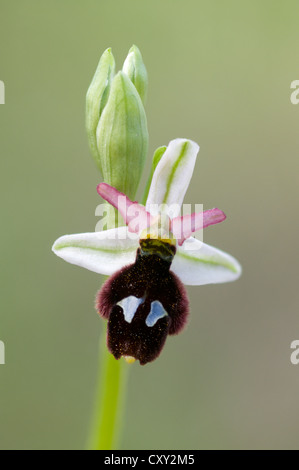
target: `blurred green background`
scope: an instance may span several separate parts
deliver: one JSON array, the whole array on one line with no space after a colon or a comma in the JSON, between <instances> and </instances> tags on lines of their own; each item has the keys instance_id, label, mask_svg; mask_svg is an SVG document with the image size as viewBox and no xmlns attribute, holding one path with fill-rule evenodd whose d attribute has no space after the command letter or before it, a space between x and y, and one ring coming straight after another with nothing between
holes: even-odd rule
<instances>
[{"instance_id":1,"label":"blurred green background","mask_svg":"<svg viewBox=\"0 0 299 470\"><path fill-rule=\"evenodd\" d=\"M83 449L91 416L98 361L98 338L104 326L92 306L102 279L95 274L67 264L51 254L51 245L58 236L68 233L93 231L97 220L93 212L100 201L95 189L100 177L89 154L84 125L85 94L102 51L111 45L119 70L130 46L135 42L141 50L150 78L147 111L151 156L155 148L176 137L189 137L201 145L200 155L185 202L204 204L204 208L219 207L229 215L226 223L205 230L204 241L235 255L243 265L244 273L239 281L229 284L189 288L192 310L191 324L182 335L169 338L161 358L145 367L132 365L122 449L195 449L298 448L299 367L290 363L290 343L299 337L298 241L299 125L299 107L290 103L290 83L298 78L299 4L297 0L246 0L152 0L148 2L140 0L0 0L0 78L6 85L6 104L0 106L1 226L1 295L0 338L6 344L6 366L0 366L0 449Z\"/></svg>"}]
</instances>

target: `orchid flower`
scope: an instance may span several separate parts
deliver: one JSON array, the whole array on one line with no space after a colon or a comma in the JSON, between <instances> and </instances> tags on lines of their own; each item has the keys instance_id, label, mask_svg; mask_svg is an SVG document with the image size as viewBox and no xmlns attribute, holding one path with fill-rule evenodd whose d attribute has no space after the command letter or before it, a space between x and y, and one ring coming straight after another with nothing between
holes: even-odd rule
<instances>
[{"instance_id":1,"label":"orchid flower","mask_svg":"<svg viewBox=\"0 0 299 470\"><path fill-rule=\"evenodd\" d=\"M179 333L186 324L189 311L189 305L184 285L201 285L227 282L236 280L241 275L241 266L232 256L193 237L193 233L210 225L222 222L227 217L220 209L213 209L185 216L167 214L167 208L174 206L180 209L192 176L199 148L196 143L185 139L176 139L169 143L154 172L145 206L132 201L125 195L106 183L98 184L97 191L102 197L119 211L127 225L100 232L66 235L58 239L53 246L54 253L66 261L98 273L111 276L105 283L96 298L96 307L100 315L108 320L107 341L108 348L117 360L123 355L129 363L137 359L143 365L157 358L165 343L167 336ZM157 211L157 207L164 207Z\"/></svg>"}]
</instances>

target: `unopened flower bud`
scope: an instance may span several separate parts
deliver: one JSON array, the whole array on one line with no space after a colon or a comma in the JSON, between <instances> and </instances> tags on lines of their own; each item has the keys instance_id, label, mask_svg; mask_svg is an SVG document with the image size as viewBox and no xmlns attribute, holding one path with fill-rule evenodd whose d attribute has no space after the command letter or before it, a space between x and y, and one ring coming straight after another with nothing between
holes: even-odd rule
<instances>
[{"instance_id":1,"label":"unopened flower bud","mask_svg":"<svg viewBox=\"0 0 299 470\"><path fill-rule=\"evenodd\" d=\"M120 191L128 195L129 197L134 198L141 176L147 154L148 142L148 135L145 111L140 97L135 87L127 75L123 72L119 72L114 78L112 82L108 100L102 112L97 129L97 148L101 164L103 180Z\"/></svg>"},{"instance_id":2,"label":"unopened flower bud","mask_svg":"<svg viewBox=\"0 0 299 470\"><path fill-rule=\"evenodd\" d=\"M102 172L101 158L98 152L96 137L96 132L100 117L108 98L111 84L114 75L115 67L115 62L110 48L108 48L101 57L96 71L86 96L86 126L89 144L92 155L100 171Z\"/></svg>"},{"instance_id":3,"label":"unopened flower bud","mask_svg":"<svg viewBox=\"0 0 299 470\"><path fill-rule=\"evenodd\" d=\"M124 63L123 67L123 71L130 79L136 88L144 105L145 103L147 94L148 82L148 78L146 69L140 51L137 46L133 45L129 51L128 55Z\"/></svg>"}]
</instances>

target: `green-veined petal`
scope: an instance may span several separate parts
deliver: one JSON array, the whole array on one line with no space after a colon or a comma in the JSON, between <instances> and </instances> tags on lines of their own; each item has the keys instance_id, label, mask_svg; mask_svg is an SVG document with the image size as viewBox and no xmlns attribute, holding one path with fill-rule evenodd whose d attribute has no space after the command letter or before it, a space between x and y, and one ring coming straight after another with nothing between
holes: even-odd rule
<instances>
[{"instance_id":1,"label":"green-veined petal","mask_svg":"<svg viewBox=\"0 0 299 470\"><path fill-rule=\"evenodd\" d=\"M68 262L95 272L101 274L110 275L128 264L134 263L136 256L136 252L138 245L138 238L133 234L128 234L128 227L120 227L120 228L99 232L68 235L60 237L54 244L52 249L55 254Z\"/></svg>"},{"instance_id":2,"label":"green-veined petal","mask_svg":"<svg viewBox=\"0 0 299 470\"><path fill-rule=\"evenodd\" d=\"M158 205L165 204L169 205L176 204L181 206L186 192L188 188L193 172L199 147L195 142L185 139L175 139L170 142L166 150L158 164L154 172L146 204L146 208L149 212L152 205Z\"/></svg>"},{"instance_id":3,"label":"green-veined petal","mask_svg":"<svg viewBox=\"0 0 299 470\"><path fill-rule=\"evenodd\" d=\"M177 247L177 252L170 270L177 274L184 284L189 285L200 285L229 282L238 279L241 274L241 267L238 261L230 255L216 248L201 242L192 237L186 241L182 247Z\"/></svg>"}]
</instances>

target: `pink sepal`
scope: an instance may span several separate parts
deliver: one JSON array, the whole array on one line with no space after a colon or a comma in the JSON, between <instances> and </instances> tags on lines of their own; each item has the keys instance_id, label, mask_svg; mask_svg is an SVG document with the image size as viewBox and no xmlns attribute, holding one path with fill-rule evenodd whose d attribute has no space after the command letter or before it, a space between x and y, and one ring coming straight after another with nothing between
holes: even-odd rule
<instances>
[{"instance_id":1,"label":"pink sepal","mask_svg":"<svg viewBox=\"0 0 299 470\"><path fill-rule=\"evenodd\" d=\"M151 215L146 211L145 207L141 205L137 202L133 202L123 193L117 190L113 187L105 183L100 183L97 187L97 191L99 195L119 211L124 220L125 223L128 227L129 231L134 233L138 233L145 228L149 227L151 222Z\"/></svg>"},{"instance_id":2,"label":"pink sepal","mask_svg":"<svg viewBox=\"0 0 299 470\"><path fill-rule=\"evenodd\" d=\"M171 220L171 231L176 239L178 240L179 246L181 246L185 240L191 236L195 232L199 230L207 227L214 224L220 223L226 219L226 215L218 208L214 208L200 213L194 213L190 215L186 215L181 217L177 217Z\"/></svg>"}]
</instances>

